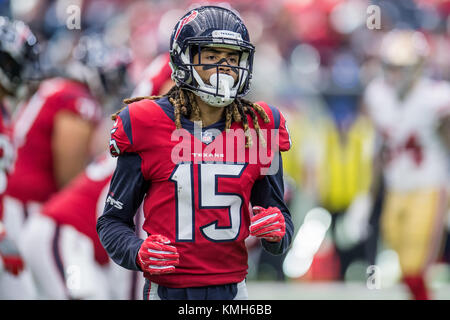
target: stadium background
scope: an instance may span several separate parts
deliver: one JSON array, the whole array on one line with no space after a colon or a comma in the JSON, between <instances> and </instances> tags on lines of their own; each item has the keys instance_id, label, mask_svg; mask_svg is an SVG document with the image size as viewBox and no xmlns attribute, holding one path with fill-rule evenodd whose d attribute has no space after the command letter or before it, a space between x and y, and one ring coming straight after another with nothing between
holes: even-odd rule
<instances>
[{"instance_id":1,"label":"stadium background","mask_svg":"<svg viewBox=\"0 0 450 320\"><path fill-rule=\"evenodd\" d=\"M250 251L248 286L250 299L407 299L408 294L400 279L400 272L396 253L386 247L379 236L377 211L371 213L369 232L346 227L346 220L342 218L335 232L331 232L331 215L337 215L358 221L358 210L367 210L364 198L372 183L370 164L366 168L358 181L348 178L355 163L343 164L324 154L332 144L333 152L349 152L344 145L328 140L338 131L362 144L369 161L376 141L369 122L363 122L355 126L362 107L361 99L365 86L380 70L377 52L381 37L394 28L413 28L425 32L432 48L426 71L435 78L450 80L450 43L448 39L450 28L450 0L406 0L376 1L354 0L234 0L229 2L211 1L207 3L230 6L240 13L250 31L251 39L256 48L252 88L249 98L263 100L279 107L286 116L295 147L285 157L287 189L297 236L305 246L296 241L284 260L261 256L261 248L250 239L248 244ZM4 1L0 2L0 14L25 21L37 36L41 45L41 65L44 70L63 67L77 38L83 33L94 30L102 32L108 41L127 46L131 49L133 60L129 67L130 82L123 87L134 87L145 68L154 58L168 50L169 38L174 25L187 9L203 2L167 0L137 1L115 0L63 0L55 1L33 0ZM439 262L432 269L429 278L437 299L450 299L450 270L447 263L450 256L444 245ZM349 249L347 268L340 273L342 262L336 252L337 247ZM79 28L69 29L69 24L74 21L73 8L80 8ZM106 115L114 110L104 110ZM313 220L320 223L305 223Z\"/></svg>"}]
</instances>

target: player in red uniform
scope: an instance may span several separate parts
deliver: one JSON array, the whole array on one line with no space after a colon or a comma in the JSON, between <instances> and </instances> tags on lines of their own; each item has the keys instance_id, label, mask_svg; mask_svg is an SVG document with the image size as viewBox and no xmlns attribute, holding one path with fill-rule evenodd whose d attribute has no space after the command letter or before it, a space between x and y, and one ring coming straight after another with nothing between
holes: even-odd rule
<instances>
[{"instance_id":1,"label":"player in red uniform","mask_svg":"<svg viewBox=\"0 0 450 320\"><path fill-rule=\"evenodd\" d=\"M23 225L27 218L39 209L42 204L54 193L67 184L70 179L82 169L88 159L89 141L93 132L95 123L99 120L100 107L85 85L68 79L58 78L43 81L36 92L27 103L22 106L12 124L12 139L16 154L16 159L8 181L8 185L3 199L4 211L4 221L7 232L19 246L23 236ZM11 286L4 284L2 290L16 293L18 297L28 299L33 298L33 291L28 295L14 285ZM74 151L83 155L71 157Z\"/></svg>"},{"instance_id":2,"label":"player in red uniform","mask_svg":"<svg viewBox=\"0 0 450 320\"><path fill-rule=\"evenodd\" d=\"M6 230L19 245L23 235L22 227L27 218L40 210L43 203L69 183L75 176L81 172L92 158L91 143L95 128L102 116L102 104L113 95L116 88L108 88L111 83L107 77L109 73L128 63L113 56L116 52L105 49L95 35L87 35L80 38L78 45L74 48L74 54L65 76L50 78L41 82L37 90L30 99L16 111L12 124L12 139L16 152L16 158L4 199L4 219ZM28 297L19 292L22 298ZM20 290L6 289L11 292Z\"/></svg>"},{"instance_id":3,"label":"player in red uniform","mask_svg":"<svg viewBox=\"0 0 450 320\"><path fill-rule=\"evenodd\" d=\"M138 273L124 269L111 262L108 256L101 244L95 229L97 218L103 211L105 200L112 201L108 193L109 185L117 160L109 155L103 155L92 163L71 183L61 191L51 197L45 204L38 214L34 215L26 221L23 243L23 253L25 261L32 273L35 280L39 297L49 299L135 299L144 285L142 277L138 277ZM165 82L171 82L170 75L161 59L157 59L147 68L153 70L152 74L145 73L137 88L140 88L140 94L151 95L164 93ZM137 215L135 224L142 227L141 216ZM137 235L144 236L141 228Z\"/></svg>"},{"instance_id":4,"label":"player in red uniform","mask_svg":"<svg viewBox=\"0 0 450 320\"><path fill-rule=\"evenodd\" d=\"M230 10L213 6L205 6L190 11L177 23L171 38L171 65L176 85L164 97L138 98L129 100L129 105L113 117L115 122L111 132L110 152L119 159L108 191L112 199L106 203L103 215L98 219L97 230L102 244L112 259L118 264L128 269L143 271L146 279L144 299L246 299L247 250L244 243L249 234L260 237L264 248L274 254L284 254L290 245L293 232L291 217L283 198L282 162L279 152L290 149L290 141L284 117L277 109L262 102L255 104L241 98L249 91L254 47L250 42L247 30L240 18ZM148 236L144 241L134 234L133 216L143 200L145 221L143 227Z\"/></svg>"},{"instance_id":5,"label":"player in red uniform","mask_svg":"<svg viewBox=\"0 0 450 320\"><path fill-rule=\"evenodd\" d=\"M50 198L41 209L27 220L24 229L24 237L21 243L23 247L22 253L27 266L31 270L38 292L38 297L46 299L129 299L132 276L131 272L124 272L109 262L109 258L101 245L95 230L97 216L102 213L111 177L116 165L116 160L107 154L101 156L93 162L75 179L65 188Z\"/></svg>"},{"instance_id":6,"label":"player in red uniform","mask_svg":"<svg viewBox=\"0 0 450 320\"><path fill-rule=\"evenodd\" d=\"M85 84L64 78L52 78L42 82L37 91L25 105L17 112L12 125L12 138L17 154L13 169L11 173L4 201L5 207L5 221L9 220L13 221L10 228L20 238L20 226L33 209L38 207L57 191L69 182L87 164L89 153L89 143L96 124L100 119L101 113L100 106Z\"/></svg>"},{"instance_id":7,"label":"player in red uniform","mask_svg":"<svg viewBox=\"0 0 450 320\"><path fill-rule=\"evenodd\" d=\"M21 21L15 20L0 16L0 288L8 287L14 283L22 287L22 292L25 294L33 289L27 285L29 278L22 273L24 265L19 253L17 243L13 240L14 236L5 226L3 222L3 211L2 200L8 181L8 177L14 158L14 152L9 134L10 113L17 103L21 101L27 93L31 78L37 76L38 44L36 38L27 25ZM17 298L6 290L0 290L0 299Z\"/></svg>"}]
</instances>

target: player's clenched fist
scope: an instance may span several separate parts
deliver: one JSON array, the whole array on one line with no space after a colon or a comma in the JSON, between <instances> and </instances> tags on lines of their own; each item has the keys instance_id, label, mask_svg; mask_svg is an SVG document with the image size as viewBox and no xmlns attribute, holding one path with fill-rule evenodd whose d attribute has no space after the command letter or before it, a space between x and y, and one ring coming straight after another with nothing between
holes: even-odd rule
<instances>
[{"instance_id":1,"label":"player's clenched fist","mask_svg":"<svg viewBox=\"0 0 450 320\"><path fill-rule=\"evenodd\" d=\"M143 242L138 253L137 261L142 270L153 275L164 274L173 272L179 263L179 256L176 247L169 245L170 241L167 237L160 235L151 235Z\"/></svg>"},{"instance_id":2,"label":"player's clenched fist","mask_svg":"<svg viewBox=\"0 0 450 320\"><path fill-rule=\"evenodd\" d=\"M251 218L250 233L253 236L263 238L268 241L273 242L278 242L282 239L285 234L285 220L283 215L279 209L275 207L270 207L265 209L256 205L253 209L254 216Z\"/></svg>"}]
</instances>

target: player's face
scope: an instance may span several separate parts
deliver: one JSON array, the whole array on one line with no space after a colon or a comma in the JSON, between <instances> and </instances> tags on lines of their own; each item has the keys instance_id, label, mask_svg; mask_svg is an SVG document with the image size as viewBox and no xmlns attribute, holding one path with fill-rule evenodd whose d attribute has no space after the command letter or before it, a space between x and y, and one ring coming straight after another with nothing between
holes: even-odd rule
<instances>
[{"instance_id":1,"label":"player's face","mask_svg":"<svg viewBox=\"0 0 450 320\"><path fill-rule=\"evenodd\" d=\"M217 71L215 66L208 66L208 64L220 64L219 73L224 73L229 75L233 77L235 84L238 78L238 68L232 68L239 65L239 53L238 51L226 48L208 48L206 47L202 49L200 54L195 54L193 58L193 64L205 64L203 65L194 67L197 72L200 76L204 82L210 84L209 80L212 74L216 73Z\"/></svg>"},{"instance_id":2,"label":"player's face","mask_svg":"<svg viewBox=\"0 0 450 320\"><path fill-rule=\"evenodd\" d=\"M409 90L420 72L420 68L416 65L412 66L402 66L402 67L385 64L383 67L385 81L401 95L406 94Z\"/></svg>"}]
</instances>

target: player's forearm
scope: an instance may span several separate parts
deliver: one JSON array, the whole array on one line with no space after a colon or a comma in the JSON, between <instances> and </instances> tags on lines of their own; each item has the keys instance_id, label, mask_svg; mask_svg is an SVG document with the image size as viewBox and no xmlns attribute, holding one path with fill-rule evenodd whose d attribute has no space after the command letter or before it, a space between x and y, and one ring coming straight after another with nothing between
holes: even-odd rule
<instances>
[{"instance_id":1,"label":"player's forearm","mask_svg":"<svg viewBox=\"0 0 450 320\"><path fill-rule=\"evenodd\" d=\"M284 200L284 188L283 171L281 158L281 154L280 157L279 170L274 174L265 176L263 179L256 181L252 189L251 200L252 206L260 206L264 208L272 207L276 207L280 210L284 217L286 229L286 233L280 242L270 242L265 240L261 240L264 249L270 253L276 255L281 255L287 251L291 244L294 227L289 209Z\"/></svg>"},{"instance_id":2,"label":"player's forearm","mask_svg":"<svg viewBox=\"0 0 450 320\"><path fill-rule=\"evenodd\" d=\"M97 220L97 230L101 243L113 261L125 268L133 270L140 270L136 263L136 259L137 253L143 241L135 234L134 217L138 209L149 186L149 182L144 179L141 170L141 159L139 155L130 153L119 156L116 169L111 180L110 187L107 197L103 215Z\"/></svg>"},{"instance_id":3,"label":"player's forearm","mask_svg":"<svg viewBox=\"0 0 450 320\"><path fill-rule=\"evenodd\" d=\"M97 230L101 243L111 259L119 265L127 269L139 271L140 269L136 264L136 257L143 240L136 236L134 229L132 227L113 217L103 215L98 219L97 226Z\"/></svg>"},{"instance_id":4,"label":"player's forearm","mask_svg":"<svg viewBox=\"0 0 450 320\"><path fill-rule=\"evenodd\" d=\"M270 253L274 255L281 255L287 252L291 244L294 230L293 221L292 223L291 215L287 208L285 204L278 201L278 203L272 203L272 205L266 205L269 206L274 206L280 209L280 210L283 215L285 223L285 234L280 242L271 242L264 239L261 240L262 245L265 250Z\"/></svg>"},{"instance_id":5,"label":"player's forearm","mask_svg":"<svg viewBox=\"0 0 450 320\"><path fill-rule=\"evenodd\" d=\"M289 223L287 223L286 216L286 215L282 214L285 216L286 228L286 233L280 242L270 242L264 239L261 240L262 245L265 250L270 253L274 255L281 255L287 252L291 244L293 231L293 227L291 219L289 217Z\"/></svg>"},{"instance_id":6,"label":"player's forearm","mask_svg":"<svg viewBox=\"0 0 450 320\"><path fill-rule=\"evenodd\" d=\"M264 239L261 240L261 243L264 249L268 252L274 255L281 255L285 253L286 253L290 246L292 241L293 231L294 230L292 220L290 214L286 213L282 211L282 213L285 219L286 230L285 234L280 242L271 242Z\"/></svg>"},{"instance_id":7,"label":"player's forearm","mask_svg":"<svg viewBox=\"0 0 450 320\"><path fill-rule=\"evenodd\" d=\"M55 180L59 188L62 188L70 182L75 176L81 172L88 162L89 154L89 146L94 128L92 123L80 117L69 112L59 112L56 117L54 126L55 126L52 138L52 149L54 162L53 167Z\"/></svg>"}]
</instances>

